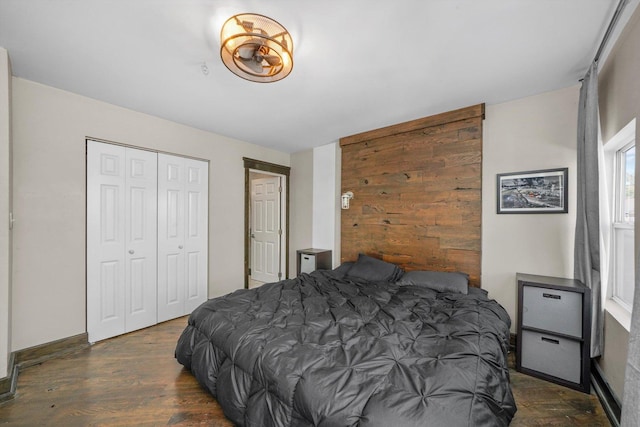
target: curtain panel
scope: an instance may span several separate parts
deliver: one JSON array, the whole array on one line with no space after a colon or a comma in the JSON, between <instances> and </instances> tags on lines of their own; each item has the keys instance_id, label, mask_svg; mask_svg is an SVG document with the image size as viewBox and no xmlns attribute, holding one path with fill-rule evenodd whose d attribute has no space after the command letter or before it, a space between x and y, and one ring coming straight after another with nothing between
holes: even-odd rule
<instances>
[{"instance_id":1,"label":"curtain panel","mask_svg":"<svg viewBox=\"0 0 640 427\"><path fill-rule=\"evenodd\" d=\"M594 60L583 80L580 94L578 115L577 162L577 199L576 226L574 252L574 277L583 282L592 292L591 357L600 356L602 352L603 322L601 287L600 264L599 191L598 152L598 77L597 64Z\"/></svg>"}]
</instances>

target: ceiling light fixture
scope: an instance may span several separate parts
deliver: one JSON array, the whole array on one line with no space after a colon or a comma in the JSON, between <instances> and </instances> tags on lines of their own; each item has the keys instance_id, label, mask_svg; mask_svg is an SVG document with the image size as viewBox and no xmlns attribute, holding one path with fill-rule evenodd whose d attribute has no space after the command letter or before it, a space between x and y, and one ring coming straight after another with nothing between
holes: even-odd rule
<instances>
[{"instance_id":1,"label":"ceiling light fixture","mask_svg":"<svg viewBox=\"0 0 640 427\"><path fill-rule=\"evenodd\" d=\"M228 19L221 28L221 45L220 54L223 62L230 71L244 79L256 82L274 82L280 80L289 75L293 67L293 42L291 36L281 24L263 15L251 14L238 14Z\"/></svg>"}]
</instances>

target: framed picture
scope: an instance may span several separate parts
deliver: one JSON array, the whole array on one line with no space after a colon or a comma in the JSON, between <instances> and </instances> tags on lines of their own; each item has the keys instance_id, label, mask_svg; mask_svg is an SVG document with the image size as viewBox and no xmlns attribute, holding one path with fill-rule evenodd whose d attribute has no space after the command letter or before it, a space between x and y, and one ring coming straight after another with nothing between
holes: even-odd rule
<instances>
[{"instance_id":1,"label":"framed picture","mask_svg":"<svg viewBox=\"0 0 640 427\"><path fill-rule=\"evenodd\" d=\"M497 174L497 214L514 213L568 213L568 168L554 169Z\"/></svg>"}]
</instances>

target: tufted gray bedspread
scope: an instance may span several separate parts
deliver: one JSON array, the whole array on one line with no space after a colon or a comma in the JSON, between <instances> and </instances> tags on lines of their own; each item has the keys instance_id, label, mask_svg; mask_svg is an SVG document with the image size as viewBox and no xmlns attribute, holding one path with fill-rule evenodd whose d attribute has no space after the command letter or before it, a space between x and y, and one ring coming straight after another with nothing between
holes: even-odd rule
<instances>
[{"instance_id":1,"label":"tufted gray bedspread","mask_svg":"<svg viewBox=\"0 0 640 427\"><path fill-rule=\"evenodd\" d=\"M176 357L218 401L229 419L239 426L364 426L398 427L411 426L507 426L516 410L509 382L507 355L510 320L504 309L479 289L469 288L469 294L439 293L425 288L342 278L330 271L317 271L297 278L234 293L207 301L193 312L177 344Z\"/></svg>"}]
</instances>

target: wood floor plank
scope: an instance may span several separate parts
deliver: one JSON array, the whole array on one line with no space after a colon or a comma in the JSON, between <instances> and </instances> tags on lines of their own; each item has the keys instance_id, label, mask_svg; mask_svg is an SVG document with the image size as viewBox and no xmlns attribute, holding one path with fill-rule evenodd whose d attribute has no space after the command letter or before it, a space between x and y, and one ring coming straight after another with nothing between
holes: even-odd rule
<instances>
[{"instance_id":1,"label":"wood floor plank","mask_svg":"<svg viewBox=\"0 0 640 427\"><path fill-rule=\"evenodd\" d=\"M512 427L553 426L573 426L610 427L611 425L595 393L587 394L577 391L515 371L515 355L513 351L509 356L510 376L512 387L518 410L511 424Z\"/></svg>"},{"instance_id":2,"label":"wood floor plank","mask_svg":"<svg viewBox=\"0 0 640 427\"><path fill-rule=\"evenodd\" d=\"M184 317L98 343L86 349L24 369L19 375L16 397L0 405L0 425L19 426L146 426L169 425L173 426L202 425L217 427L228 427L234 425L225 418L219 405L211 395L200 387L195 378L178 363L173 356L177 339L188 319ZM513 368L513 354L510 358L512 383L518 410L511 426L610 426L596 396L582 393L516 372Z\"/></svg>"}]
</instances>

